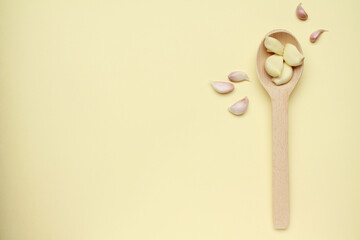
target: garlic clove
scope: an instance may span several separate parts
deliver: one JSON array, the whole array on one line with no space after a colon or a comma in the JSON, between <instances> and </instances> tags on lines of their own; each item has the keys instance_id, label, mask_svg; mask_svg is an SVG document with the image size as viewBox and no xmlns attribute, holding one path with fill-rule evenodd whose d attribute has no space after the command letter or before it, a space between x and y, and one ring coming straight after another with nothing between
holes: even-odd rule
<instances>
[{"instance_id":1,"label":"garlic clove","mask_svg":"<svg viewBox=\"0 0 360 240\"><path fill-rule=\"evenodd\" d=\"M303 3L299 3L299 4L296 9L296 14L298 18L299 19L303 21L307 20L308 18L308 16L304 9L303 9L301 5Z\"/></svg>"},{"instance_id":2,"label":"garlic clove","mask_svg":"<svg viewBox=\"0 0 360 240\"><path fill-rule=\"evenodd\" d=\"M246 112L246 111L248 107L249 101L247 97L246 97L242 99L233 104L228 110L233 114L239 116L237 115L241 115Z\"/></svg>"},{"instance_id":3,"label":"garlic clove","mask_svg":"<svg viewBox=\"0 0 360 240\"><path fill-rule=\"evenodd\" d=\"M266 47L267 51L268 52L272 52L281 55L283 55L284 46L282 45L280 41L272 37L266 37L264 41L264 46Z\"/></svg>"},{"instance_id":4,"label":"garlic clove","mask_svg":"<svg viewBox=\"0 0 360 240\"><path fill-rule=\"evenodd\" d=\"M310 35L310 42L315 43L316 41L320 36L323 32L327 32L329 30L322 29L320 29L314 32Z\"/></svg>"},{"instance_id":5,"label":"garlic clove","mask_svg":"<svg viewBox=\"0 0 360 240\"><path fill-rule=\"evenodd\" d=\"M303 64L304 57L293 44L286 44L284 50L284 55L283 53L284 60L288 65L293 66L298 66Z\"/></svg>"},{"instance_id":6,"label":"garlic clove","mask_svg":"<svg viewBox=\"0 0 360 240\"><path fill-rule=\"evenodd\" d=\"M283 57L275 54L267 58L265 64L265 69L268 74L273 77L278 77L281 73L283 66Z\"/></svg>"},{"instance_id":7,"label":"garlic clove","mask_svg":"<svg viewBox=\"0 0 360 240\"><path fill-rule=\"evenodd\" d=\"M227 82L226 82L215 81L211 82L212 86L216 92L224 94L233 91L234 87L235 86L231 83Z\"/></svg>"},{"instance_id":8,"label":"garlic clove","mask_svg":"<svg viewBox=\"0 0 360 240\"><path fill-rule=\"evenodd\" d=\"M281 85L286 83L290 81L292 77L293 73L293 68L287 64L285 62L283 68L283 69L279 77L276 78L272 78L272 81L277 85Z\"/></svg>"},{"instance_id":9,"label":"garlic clove","mask_svg":"<svg viewBox=\"0 0 360 240\"><path fill-rule=\"evenodd\" d=\"M235 71L233 72L228 75L228 79L233 82L250 81L248 75L245 73L241 71Z\"/></svg>"}]
</instances>

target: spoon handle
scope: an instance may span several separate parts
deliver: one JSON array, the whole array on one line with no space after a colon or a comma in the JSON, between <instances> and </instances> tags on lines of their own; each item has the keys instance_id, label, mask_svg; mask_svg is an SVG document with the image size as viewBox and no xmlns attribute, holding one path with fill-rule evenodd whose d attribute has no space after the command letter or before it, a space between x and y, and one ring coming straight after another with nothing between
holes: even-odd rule
<instances>
[{"instance_id":1,"label":"spoon handle","mask_svg":"<svg viewBox=\"0 0 360 240\"><path fill-rule=\"evenodd\" d=\"M272 178L272 191L273 221L275 229L286 229L289 224L289 173L288 150L288 96L272 99L272 127L273 141Z\"/></svg>"}]
</instances>

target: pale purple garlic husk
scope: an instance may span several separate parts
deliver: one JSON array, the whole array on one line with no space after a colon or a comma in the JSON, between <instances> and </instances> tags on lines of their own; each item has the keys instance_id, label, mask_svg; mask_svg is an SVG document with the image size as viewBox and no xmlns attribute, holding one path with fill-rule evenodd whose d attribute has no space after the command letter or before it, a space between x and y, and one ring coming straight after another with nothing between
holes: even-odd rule
<instances>
[{"instance_id":1,"label":"pale purple garlic husk","mask_svg":"<svg viewBox=\"0 0 360 240\"><path fill-rule=\"evenodd\" d=\"M244 114L246 111L248 107L249 101L247 97L246 97L242 99L233 104L228 110L233 114L238 116Z\"/></svg>"},{"instance_id":2,"label":"pale purple garlic husk","mask_svg":"<svg viewBox=\"0 0 360 240\"><path fill-rule=\"evenodd\" d=\"M299 19L303 21L306 21L308 18L308 16L304 9L303 9L301 5L303 4L301 3L300 2L296 9L296 14L298 18Z\"/></svg>"},{"instance_id":3,"label":"pale purple garlic husk","mask_svg":"<svg viewBox=\"0 0 360 240\"><path fill-rule=\"evenodd\" d=\"M212 81L211 84L215 91L219 93L224 94L231 92L234 90L234 86L233 84L228 82Z\"/></svg>"},{"instance_id":4,"label":"pale purple garlic husk","mask_svg":"<svg viewBox=\"0 0 360 240\"><path fill-rule=\"evenodd\" d=\"M228 76L228 79L233 82L239 82L246 81L250 81L250 80L248 76L245 72L239 71L233 71L235 72L231 72Z\"/></svg>"},{"instance_id":5,"label":"pale purple garlic husk","mask_svg":"<svg viewBox=\"0 0 360 240\"><path fill-rule=\"evenodd\" d=\"M310 42L315 43L322 33L329 31L324 29L320 29L314 32L310 35Z\"/></svg>"}]
</instances>

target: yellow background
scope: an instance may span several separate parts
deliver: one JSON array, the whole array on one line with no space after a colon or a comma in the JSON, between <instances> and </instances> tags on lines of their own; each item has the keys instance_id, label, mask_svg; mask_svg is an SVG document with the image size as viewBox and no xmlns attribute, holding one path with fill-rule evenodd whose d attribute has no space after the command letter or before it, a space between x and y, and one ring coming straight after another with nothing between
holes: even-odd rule
<instances>
[{"instance_id":1,"label":"yellow background","mask_svg":"<svg viewBox=\"0 0 360 240\"><path fill-rule=\"evenodd\" d=\"M282 0L260 1L224 0L220 1L192 0L179 1L101 0L94 1L0 0L0 240L7 240L134 240L229 240L233 239L360 240L360 96L359 61L360 45L360 2L329 0L306 1L302 4L310 16L307 22L297 20L294 12L298 2ZM269 98L257 79L255 68L256 52L262 37L269 31L277 28L287 29L296 36L302 45L306 60L303 76L291 98L289 109L289 144L291 199L291 221L288 231L276 231L272 228L271 205L271 107ZM234 93L226 95L216 94L209 85L210 80L226 80L227 74L235 70L246 70L252 82L237 83ZM251 104L243 117L236 117L227 112L227 107L247 95ZM329 29L315 45L308 42L309 34L319 28Z\"/></svg>"}]
</instances>

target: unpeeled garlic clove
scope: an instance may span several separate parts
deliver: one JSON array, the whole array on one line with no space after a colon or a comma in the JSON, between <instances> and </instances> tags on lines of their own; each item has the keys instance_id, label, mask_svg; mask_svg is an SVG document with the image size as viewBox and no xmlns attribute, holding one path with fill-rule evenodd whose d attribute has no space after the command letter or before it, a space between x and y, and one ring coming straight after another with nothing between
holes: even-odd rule
<instances>
[{"instance_id":1,"label":"unpeeled garlic clove","mask_svg":"<svg viewBox=\"0 0 360 240\"><path fill-rule=\"evenodd\" d=\"M281 55L283 55L284 46L282 45L280 41L272 37L269 37L269 36L265 38L264 43L265 48L266 46L267 52L272 52Z\"/></svg>"},{"instance_id":2,"label":"unpeeled garlic clove","mask_svg":"<svg viewBox=\"0 0 360 240\"><path fill-rule=\"evenodd\" d=\"M303 64L304 57L293 44L289 44L289 43L285 45L283 57L285 62L289 65L292 66L298 66Z\"/></svg>"},{"instance_id":3,"label":"unpeeled garlic clove","mask_svg":"<svg viewBox=\"0 0 360 240\"><path fill-rule=\"evenodd\" d=\"M283 68L283 69L279 77L275 78L272 78L272 81L277 85L281 85L286 83L289 82L292 77L293 73L293 68L287 64L285 62Z\"/></svg>"},{"instance_id":4,"label":"unpeeled garlic clove","mask_svg":"<svg viewBox=\"0 0 360 240\"><path fill-rule=\"evenodd\" d=\"M231 72L228 76L228 79L233 82L250 81L248 75L245 73L241 71L233 71L235 72Z\"/></svg>"},{"instance_id":5,"label":"unpeeled garlic clove","mask_svg":"<svg viewBox=\"0 0 360 240\"><path fill-rule=\"evenodd\" d=\"M268 74L273 77L278 77L281 73L283 66L283 57L275 54L270 56L266 59L265 65L265 69Z\"/></svg>"},{"instance_id":6,"label":"unpeeled garlic clove","mask_svg":"<svg viewBox=\"0 0 360 240\"><path fill-rule=\"evenodd\" d=\"M241 115L246 112L246 111L248 107L249 101L247 97L246 97L242 99L233 104L228 110L233 114L239 116L237 115Z\"/></svg>"},{"instance_id":7,"label":"unpeeled garlic clove","mask_svg":"<svg viewBox=\"0 0 360 240\"><path fill-rule=\"evenodd\" d=\"M310 35L310 41L313 43L317 42L316 41L320 36L323 32L327 32L329 30L322 29L320 29L314 32Z\"/></svg>"},{"instance_id":8,"label":"unpeeled garlic clove","mask_svg":"<svg viewBox=\"0 0 360 240\"><path fill-rule=\"evenodd\" d=\"M231 83L227 82L214 81L212 82L211 83L213 87L216 92L224 94L233 91L234 87L235 86Z\"/></svg>"},{"instance_id":9,"label":"unpeeled garlic clove","mask_svg":"<svg viewBox=\"0 0 360 240\"><path fill-rule=\"evenodd\" d=\"M301 5L303 3L299 3L299 4L296 9L296 14L298 18L299 19L304 21L308 19L308 16L304 9L303 9Z\"/></svg>"}]
</instances>

